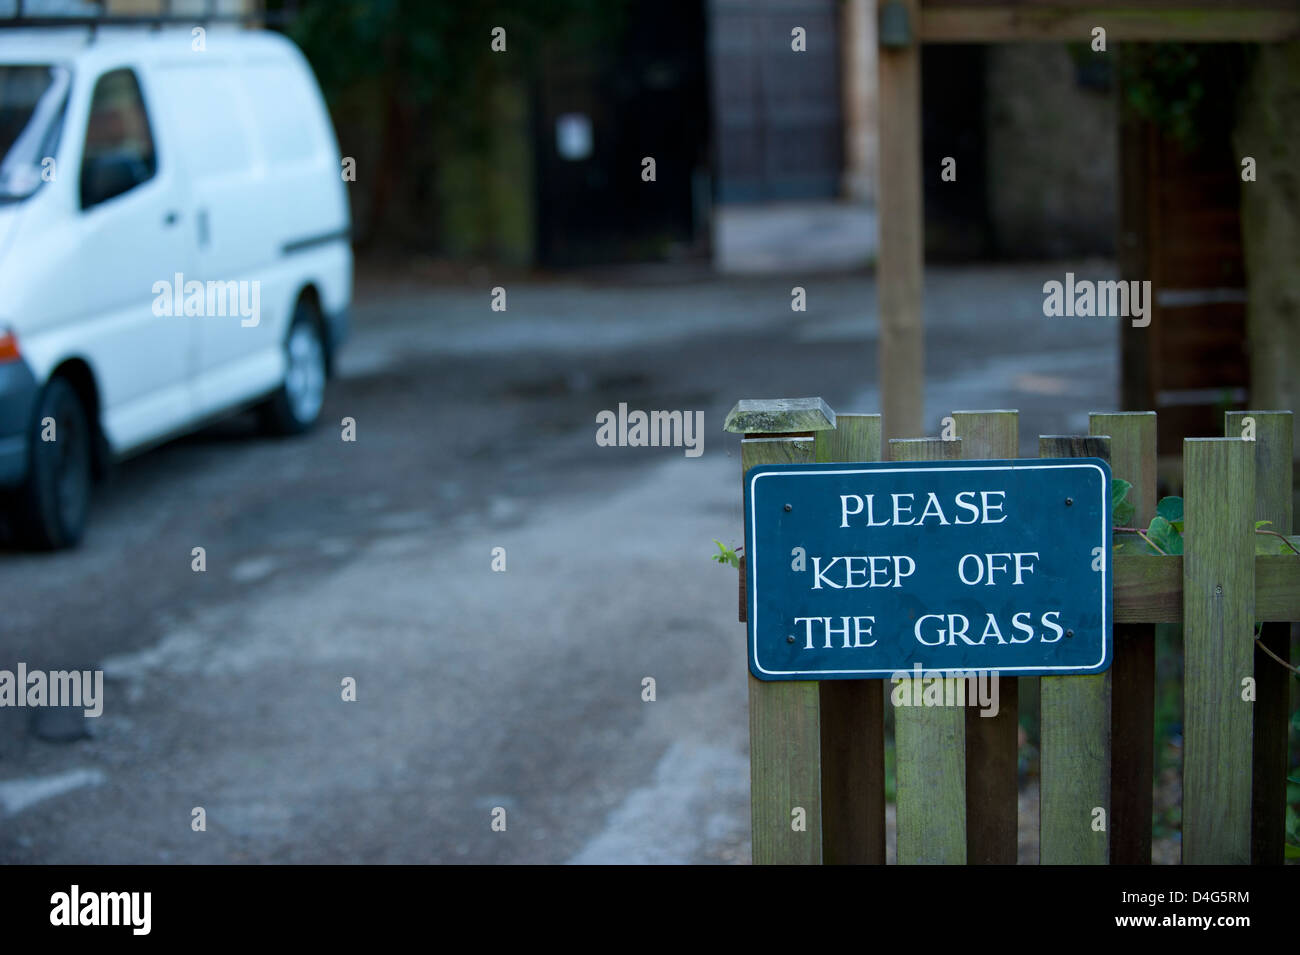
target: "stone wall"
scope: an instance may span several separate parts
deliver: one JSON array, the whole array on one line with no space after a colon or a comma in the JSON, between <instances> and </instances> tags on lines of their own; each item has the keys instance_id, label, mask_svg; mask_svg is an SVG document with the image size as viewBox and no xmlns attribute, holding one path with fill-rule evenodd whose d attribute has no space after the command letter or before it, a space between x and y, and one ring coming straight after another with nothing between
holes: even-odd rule
<instances>
[{"instance_id":1,"label":"stone wall","mask_svg":"<svg viewBox=\"0 0 1300 955\"><path fill-rule=\"evenodd\" d=\"M1113 254L1118 208L1118 123L1113 95L1104 79L1091 87L1080 83L1080 70L1066 46L1055 44L989 45L986 60L986 97L988 205L994 252L1010 258L1050 258Z\"/></svg>"}]
</instances>

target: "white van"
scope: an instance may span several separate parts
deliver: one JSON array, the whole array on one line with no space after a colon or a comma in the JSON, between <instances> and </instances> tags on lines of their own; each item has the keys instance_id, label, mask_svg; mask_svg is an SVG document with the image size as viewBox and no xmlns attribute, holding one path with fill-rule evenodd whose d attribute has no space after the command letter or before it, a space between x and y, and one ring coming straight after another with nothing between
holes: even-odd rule
<instances>
[{"instance_id":1,"label":"white van","mask_svg":"<svg viewBox=\"0 0 1300 955\"><path fill-rule=\"evenodd\" d=\"M273 33L211 27L202 38L189 29L0 28L0 489L11 524L35 547L73 546L83 534L92 480L109 462L195 428L221 414L256 404L269 430L301 433L317 420L335 352L346 335L352 283L349 209L336 139L311 69L293 43Z\"/></svg>"}]
</instances>

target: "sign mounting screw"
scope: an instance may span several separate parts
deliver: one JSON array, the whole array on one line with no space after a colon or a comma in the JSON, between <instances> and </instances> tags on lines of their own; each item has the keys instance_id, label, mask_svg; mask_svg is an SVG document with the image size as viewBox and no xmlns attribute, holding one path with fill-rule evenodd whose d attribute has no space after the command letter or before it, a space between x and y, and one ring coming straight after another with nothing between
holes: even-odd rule
<instances>
[{"instance_id":1,"label":"sign mounting screw","mask_svg":"<svg viewBox=\"0 0 1300 955\"><path fill-rule=\"evenodd\" d=\"M1074 631L1071 629L1067 629L1064 635L1068 638L1072 638L1074 635Z\"/></svg>"},{"instance_id":2,"label":"sign mounting screw","mask_svg":"<svg viewBox=\"0 0 1300 955\"><path fill-rule=\"evenodd\" d=\"M788 512L792 511L792 505L788 503L784 505L784 509L787 513Z\"/></svg>"},{"instance_id":3,"label":"sign mounting screw","mask_svg":"<svg viewBox=\"0 0 1300 955\"><path fill-rule=\"evenodd\" d=\"M792 635L787 635L787 642L793 644L796 638Z\"/></svg>"},{"instance_id":4,"label":"sign mounting screw","mask_svg":"<svg viewBox=\"0 0 1300 955\"><path fill-rule=\"evenodd\" d=\"M1073 502L1072 496L1065 499L1065 506L1072 506Z\"/></svg>"}]
</instances>

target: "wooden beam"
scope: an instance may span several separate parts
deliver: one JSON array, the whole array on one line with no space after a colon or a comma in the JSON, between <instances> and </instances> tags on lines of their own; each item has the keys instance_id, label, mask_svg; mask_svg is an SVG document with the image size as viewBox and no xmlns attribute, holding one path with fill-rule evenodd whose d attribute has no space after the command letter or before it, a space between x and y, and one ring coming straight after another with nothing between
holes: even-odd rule
<instances>
[{"instance_id":1,"label":"wooden beam","mask_svg":"<svg viewBox=\"0 0 1300 955\"><path fill-rule=\"evenodd\" d=\"M1183 557L1177 556L1114 555L1113 559L1115 623L1176 623L1183 621ZM1255 619L1262 621L1300 621L1300 555L1283 554L1255 556Z\"/></svg>"},{"instance_id":2,"label":"wooden beam","mask_svg":"<svg viewBox=\"0 0 1300 955\"><path fill-rule=\"evenodd\" d=\"M823 862L827 864L885 864L886 858L884 731L884 680L828 680L820 682L821 779ZM866 462L881 460L881 415L839 415L835 430L817 432L815 457L817 462Z\"/></svg>"},{"instance_id":3,"label":"wooden beam","mask_svg":"<svg viewBox=\"0 0 1300 955\"><path fill-rule=\"evenodd\" d=\"M877 268L879 331L878 356L885 438L918 437L924 434L924 372L922 312L923 238L920 46L915 40L906 47L880 47L877 55L879 111L879 181L885 186L877 190L879 246ZM919 0L900 0L915 30L919 8Z\"/></svg>"},{"instance_id":4,"label":"wooden beam","mask_svg":"<svg viewBox=\"0 0 1300 955\"><path fill-rule=\"evenodd\" d=\"M1105 27L1108 50L1113 43L1136 41L1230 42L1278 42L1300 36L1300 10L1269 7L1251 9L1239 7L1198 8L1189 4L1182 8L1149 7L1135 1L1122 7L1086 3L1022 6L1018 5L974 6L940 2L922 4L919 20L919 36L922 43L1090 42L1092 28Z\"/></svg>"}]
</instances>

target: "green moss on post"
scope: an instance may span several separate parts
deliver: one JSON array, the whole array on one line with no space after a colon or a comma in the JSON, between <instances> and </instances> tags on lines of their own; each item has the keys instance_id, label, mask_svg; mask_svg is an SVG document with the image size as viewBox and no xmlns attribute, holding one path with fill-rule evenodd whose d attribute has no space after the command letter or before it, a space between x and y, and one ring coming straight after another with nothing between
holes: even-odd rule
<instances>
[{"instance_id":1,"label":"green moss on post","mask_svg":"<svg viewBox=\"0 0 1300 955\"><path fill-rule=\"evenodd\" d=\"M836 426L835 414L821 398L799 398L795 399L772 399L740 400L727 415L724 424L724 431L760 436L767 434L785 434L833 430Z\"/></svg>"}]
</instances>

